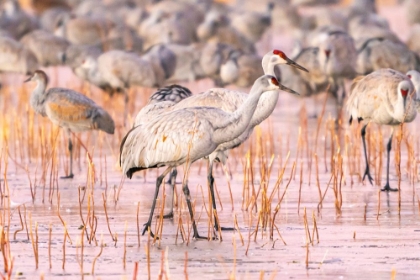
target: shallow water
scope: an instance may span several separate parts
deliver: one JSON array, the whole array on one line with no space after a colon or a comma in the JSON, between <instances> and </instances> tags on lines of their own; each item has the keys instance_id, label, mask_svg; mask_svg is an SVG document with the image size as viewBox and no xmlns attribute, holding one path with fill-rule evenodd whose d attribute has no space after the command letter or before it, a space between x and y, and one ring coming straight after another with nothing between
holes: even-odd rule
<instances>
[{"instance_id":1,"label":"shallow water","mask_svg":"<svg viewBox=\"0 0 420 280\"><path fill-rule=\"evenodd\" d=\"M118 143L128 129L119 126L114 137L95 132L79 135L92 156L95 167L96 184L88 180L88 164L85 151L76 143L75 179L71 180L53 179L64 174L67 164L65 133L53 141L56 132L46 119L34 118L34 132L41 133L39 128L44 127L45 141L50 139L52 144L44 151L38 151L39 139L32 143L29 130L31 115L25 104L28 92L22 91L20 84L22 77L6 76L2 81L12 85L5 89L2 101L2 145L1 170L2 210L1 225L5 227L10 253L5 255L13 258L12 276L18 279L32 279L44 275L46 279L71 279L82 276L87 278L108 279L128 278L133 276L135 263L138 263L137 275L139 279L165 277L174 279L187 278L217 279L236 278L240 279L329 278L355 278L362 279L398 277L418 279L420 275L420 226L418 170L419 136L415 129L419 124L419 119L404 127L405 133L401 146L401 192L384 193L378 192L385 180L385 147L389 129L371 125L368 132L370 147L372 175L382 181L374 186L359 181L364 165L359 134L357 127L349 128L344 118L338 134L334 129L334 123L330 116L335 116L334 102L328 99L325 115L321 113L325 95L319 95L315 109L312 102L307 102L307 111L322 117L316 149L317 118L307 118L300 111L300 100L282 93L276 112L253 135L249 141L231 153L227 167L230 171L229 181L233 196L233 205L230 200L227 177L219 166L214 171L220 197L217 201L218 215L222 227L234 227L235 215L238 221L239 231L223 231L217 240L182 240L178 228L182 216L182 225L187 235L191 225L181 190L183 172L181 167L176 190L178 197L174 219L163 221L161 241L138 235L137 225L142 229L142 225L148 218L157 170L136 173L132 180L125 179L120 190L122 175L118 167ZM190 169L189 184L198 220L198 230L202 236L209 236L209 220L206 210L209 204L206 182L206 161L197 161ZM81 88L67 68L55 71L48 69L53 84L75 88ZM122 112L122 97L111 100L94 90L87 93L116 116ZM391 186L398 187L398 178L394 153L391 154ZM144 104L149 92L138 92L132 110L137 110ZM194 92L204 90L212 86L210 81L205 80L189 85ZM32 229L33 241L37 238L39 262L37 270L32 242L25 229ZM67 227L69 237L65 244L65 266L63 270L64 227L58 216L57 206ZM246 168L247 151L251 151L254 185L252 186L250 168ZM17 204L28 226L14 236L15 231L21 228ZM259 215L269 225L263 230L260 222L256 237L249 234L256 230ZM270 239L271 221L275 217L274 223L285 242L284 244L275 228ZM285 171L278 190L273 191L284 165ZM104 245L102 253L97 259L92 277L93 263L101 248L101 239ZM316 222L319 238L311 242L314 236L314 218ZM253 194L256 198L256 207L249 207ZM33 202L30 187L31 182L36 192ZM94 230L94 237L89 245L86 234L90 237ZM394 140L393 150L398 150L398 141ZM250 173L244 184L244 170ZM109 230L105 213L104 198L109 222ZM292 176L292 164L296 162L296 170ZM332 175L332 167L335 167L336 181ZM384 15L389 15L390 11L382 8ZM45 169L45 183L40 179ZM137 224L137 211L138 202L140 211ZM270 177L265 171L271 166ZM160 213L161 208L157 206L156 215ZM79 205L79 194L84 198ZM272 193L272 202L266 202ZM305 208L308 227L305 226ZM319 159L316 166L315 151ZM39 228L35 235L35 222ZM60 204L56 198L59 190ZM81 227L85 222L87 231ZM37 156L27 157L32 152Z\"/></svg>"}]
</instances>

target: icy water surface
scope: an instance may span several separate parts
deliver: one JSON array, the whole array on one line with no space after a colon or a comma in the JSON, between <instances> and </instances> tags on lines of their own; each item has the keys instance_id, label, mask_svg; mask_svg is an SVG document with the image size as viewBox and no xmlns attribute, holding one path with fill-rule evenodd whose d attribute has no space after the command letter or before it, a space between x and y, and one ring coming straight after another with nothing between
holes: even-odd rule
<instances>
[{"instance_id":1,"label":"icy water surface","mask_svg":"<svg viewBox=\"0 0 420 280\"><path fill-rule=\"evenodd\" d=\"M390 130L371 125L368 132L370 163L375 185L360 182L364 166L359 128L349 128L345 116L336 131L334 102L329 99L323 114L324 95L319 96L315 102L307 101L307 112L300 110L301 100L283 93L272 117L256 130L248 142L230 154L226 175L221 166L214 169L219 197L217 201L218 217L222 226L238 228L234 231L213 232L209 215L209 202L206 178L206 161L193 163L189 176L189 183L200 234L211 240L195 240L191 238L191 223L181 190L184 169L180 167L176 189L177 197L174 218L160 222L158 217L154 217L153 232L162 232L159 240L140 234L149 214L157 174L164 169L136 173L132 180L124 179L118 167L119 142L128 129L119 126L114 137L95 132L78 135L93 157L93 166L76 138L75 179L69 180L59 179L68 167L65 132L60 134L47 120L34 116L26 104L31 85L20 87L22 77L8 76L2 81L11 85L3 89L1 104L3 114L0 121L2 150L1 157L1 224L3 232L0 243L2 252L1 269L12 266L11 275L18 279L33 279L41 276L47 279L71 279L83 277L90 279L127 279L137 275L138 279L166 277L173 279L250 279L355 278L362 279L394 278L419 279L420 273L420 212L418 173L419 148L418 119L404 128L404 136L400 142L395 136L391 158L391 186L397 188L400 180L400 192L384 193L378 191L385 182L385 145ZM52 83L70 87L84 91L107 109L121 124L122 98L110 99L77 83L67 69L49 70ZM151 91L138 90L133 112L142 107ZM195 93L213 86L206 80L190 85ZM162 191L155 216L169 211L160 207L164 198ZM167 201L172 195L168 188L162 188ZM381 9L384 15L391 14L390 9ZM397 9L395 17L402 15ZM232 202L228 186L232 189ZM315 114L317 118L305 117Z\"/></svg>"}]
</instances>

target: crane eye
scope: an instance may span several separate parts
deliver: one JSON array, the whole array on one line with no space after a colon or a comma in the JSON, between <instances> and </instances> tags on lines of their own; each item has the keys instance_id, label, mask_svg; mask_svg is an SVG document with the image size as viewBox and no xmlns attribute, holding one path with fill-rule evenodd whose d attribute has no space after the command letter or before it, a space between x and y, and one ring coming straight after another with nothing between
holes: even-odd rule
<instances>
[{"instance_id":1,"label":"crane eye","mask_svg":"<svg viewBox=\"0 0 420 280\"><path fill-rule=\"evenodd\" d=\"M272 76L271 81L274 85L279 86L279 84L278 80L274 77L273 78Z\"/></svg>"}]
</instances>

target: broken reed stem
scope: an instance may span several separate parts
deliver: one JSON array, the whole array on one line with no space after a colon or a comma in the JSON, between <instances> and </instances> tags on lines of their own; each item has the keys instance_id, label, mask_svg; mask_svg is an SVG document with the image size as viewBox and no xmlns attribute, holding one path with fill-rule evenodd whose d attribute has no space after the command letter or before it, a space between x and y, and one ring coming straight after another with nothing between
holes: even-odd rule
<instances>
[{"instance_id":1,"label":"broken reed stem","mask_svg":"<svg viewBox=\"0 0 420 280\"><path fill-rule=\"evenodd\" d=\"M244 245L244 241L241 233L239 227L236 214L234 214L234 221L235 227L239 234L241 241L243 247ZM420 200L419 202L419 210L420 208Z\"/></svg>"},{"instance_id":2,"label":"broken reed stem","mask_svg":"<svg viewBox=\"0 0 420 280\"><path fill-rule=\"evenodd\" d=\"M72 241L69 235L67 230L65 221L63 219L60 214L60 194L61 193L57 192L57 214L65 229L65 234L67 234L67 236L71 245L72 245Z\"/></svg>"},{"instance_id":3,"label":"broken reed stem","mask_svg":"<svg viewBox=\"0 0 420 280\"><path fill-rule=\"evenodd\" d=\"M15 231L14 234L14 240L16 240L16 237L17 233L24 230L24 227L22 218L20 208L20 206L18 206L18 210L19 218L20 218L21 228Z\"/></svg>"},{"instance_id":4,"label":"broken reed stem","mask_svg":"<svg viewBox=\"0 0 420 280\"><path fill-rule=\"evenodd\" d=\"M396 151L397 155L397 164L398 184L398 213L400 216L401 210L401 175L402 177L401 170L401 143L403 135L403 123L404 125L403 121L400 126L400 133L397 137L397 147Z\"/></svg>"},{"instance_id":5,"label":"broken reed stem","mask_svg":"<svg viewBox=\"0 0 420 280\"><path fill-rule=\"evenodd\" d=\"M38 225L36 221L35 225L36 239L34 239L32 228L32 216L30 211L29 213L29 227L30 237L34 253L36 268L37 270L38 268L38 255L37 236L37 231Z\"/></svg>"},{"instance_id":6,"label":"broken reed stem","mask_svg":"<svg viewBox=\"0 0 420 280\"><path fill-rule=\"evenodd\" d=\"M133 279L133 280L137 280L138 270L138 262L135 262L134 264Z\"/></svg>"},{"instance_id":7,"label":"broken reed stem","mask_svg":"<svg viewBox=\"0 0 420 280\"><path fill-rule=\"evenodd\" d=\"M332 180L334 178L334 174L332 173L331 172L331 176L323 195L322 198L317 207L318 211L318 215L320 212L320 205L322 208L322 203L328 190Z\"/></svg>"},{"instance_id":8,"label":"broken reed stem","mask_svg":"<svg viewBox=\"0 0 420 280\"><path fill-rule=\"evenodd\" d=\"M319 245L319 234L318 230L317 225L315 214L315 211L313 211L313 221L314 225L312 241L312 246L313 244L313 242L315 239L314 233L316 233L317 242Z\"/></svg>"},{"instance_id":9,"label":"broken reed stem","mask_svg":"<svg viewBox=\"0 0 420 280\"><path fill-rule=\"evenodd\" d=\"M322 195L320 184L319 176L318 161L318 157L316 153L314 155L315 159L316 169L316 179L317 185L319 196L320 201L322 201ZM321 203L321 208L322 206L322 202Z\"/></svg>"},{"instance_id":10,"label":"broken reed stem","mask_svg":"<svg viewBox=\"0 0 420 280\"><path fill-rule=\"evenodd\" d=\"M150 242L151 230L149 226L147 230L148 231L148 235L147 246L145 247L147 263L147 272L148 278L149 280L151 279L150 262Z\"/></svg>"},{"instance_id":11,"label":"broken reed stem","mask_svg":"<svg viewBox=\"0 0 420 280\"><path fill-rule=\"evenodd\" d=\"M108 230L112 238L112 239L115 243L116 244L117 240L117 236L115 233L115 237L112 233L109 222L109 218L108 218L106 202L105 195L106 194L102 193L103 201L103 203L105 214Z\"/></svg>"},{"instance_id":12,"label":"broken reed stem","mask_svg":"<svg viewBox=\"0 0 420 280\"><path fill-rule=\"evenodd\" d=\"M124 245L123 262L123 268L125 271L126 267L126 257L127 251L126 247L127 233L127 220L125 221L124 236Z\"/></svg>"},{"instance_id":13,"label":"broken reed stem","mask_svg":"<svg viewBox=\"0 0 420 280\"><path fill-rule=\"evenodd\" d=\"M222 231L222 227L221 227L219 219L219 215L217 215L217 210L215 209L213 209L213 213L214 217L215 218L218 225L219 225L218 229L219 233L219 238L221 243L223 240Z\"/></svg>"},{"instance_id":14,"label":"broken reed stem","mask_svg":"<svg viewBox=\"0 0 420 280\"><path fill-rule=\"evenodd\" d=\"M66 253L66 239L68 235L66 226L64 226L64 233L63 248L63 258L62 267L63 271L65 269Z\"/></svg>"},{"instance_id":15,"label":"broken reed stem","mask_svg":"<svg viewBox=\"0 0 420 280\"><path fill-rule=\"evenodd\" d=\"M248 241L247 248L245 254L247 257L248 253L248 252L251 240L251 235L252 219L252 214L253 213L249 212L250 220L249 228L248 237Z\"/></svg>"},{"instance_id":16,"label":"broken reed stem","mask_svg":"<svg viewBox=\"0 0 420 280\"><path fill-rule=\"evenodd\" d=\"M378 201L377 216L377 221L379 218L380 212L381 196L381 190L379 190L378 193Z\"/></svg>"},{"instance_id":17,"label":"broken reed stem","mask_svg":"<svg viewBox=\"0 0 420 280\"><path fill-rule=\"evenodd\" d=\"M49 235L48 250L49 266L50 269L52 269L51 251L52 239L52 225L50 221L49 226Z\"/></svg>"},{"instance_id":18,"label":"broken reed stem","mask_svg":"<svg viewBox=\"0 0 420 280\"><path fill-rule=\"evenodd\" d=\"M83 147L86 152L88 160L88 165L92 167L92 177L94 178L94 182L96 182L96 172L94 166L93 160L92 157L89 152L85 145L83 144L81 140L75 133L71 132L72 135L78 140L79 144Z\"/></svg>"},{"instance_id":19,"label":"broken reed stem","mask_svg":"<svg viewBox=\"0 0 420 280\"><path fill-rule=\"evenodd\" d=\"M100 250L98 254L94 259L92 263L92 268L91 272L93 276L94 275L94 271L96 262L97 260L101 255L102 254L104 245L103 240L103 234L101 234L101 237Z\"/></svg>"},{"instance_id":20,"label":"broken reed stem","mask_svg":"<svg viewBox=\"0 0 420 280\"><path fill-rule=\"evenodd\" d=\"M306 244L312 243L309 227L307 219L307 216L306 207L304 207L304 222L305 230L306 240Z\"/></svg>"},{"instance_id":21,"label":"broken reed stem","mask_svg":"<svg viewBox=\"0 0 420 280\"><path fill-rule=\"evenodd\" d=\"M84 230L86 230L86 235L88 239L89 240L87 232L87 229L86 224L83 217L82 210L82 202L80 198L81 191L81 187L79 185L78 190L79 207L79 213L82 223L82 227L83 225ZM86 187L85 189L85 194L86 192ZM89 213L88 214L89 216Z\"/></svg>"},{"instance_id":22,"label":"broken reed stem","mask_svg":"<svg viewBox=\"0 0 420 280\"><path fill-rule=\"evenodd\" d=\"M274 224L274 228L275 227L280 238L284 244L284 245L288 245L287 244L283 238L277 226L277 225ZM274 245L273 243L273 247L274 249Z\"/></svg>"},{"instance_id":23,"label":"broken reed stem","mask_svg":"<svg viewBox=\"0 0 420 280\"><path fill-rule=\"evenodd\" d=\"M280 208L280 204L279 203L276 207L274 212L271 226L270 239L273 240L273 233L274 229L275 219Z\"/></svg>"},{"instance_id":24,"label":"broken reed stem","mask_svg":"<svg viewBox=\"0 0 420 280\"><path fill-rule=\"evenodd\" d=\"M298 216L300 211L301 196L301 192L303 181L303 163L301 160L300 173L300 182L299 189L298 206Z\"/></svg>"},{"instance_id":25,"label":"broken reed stem","mask_svg":"<svg viewBox=\"0 0 420 280\"><path fill-rule=\"evenodd\" d=\"M138 248L140 247L141 241L140 232L139 215L140 205L140 201L138 201L137 208L137 214L136 218L137 228L137 234L138 244Z\"/></svg>"},{"instance_id":26,"label":"broken reed stem","mask_svg":"<svg viewBox=\"0 0 420 280\"><path fill-rule=\"evenodd\" d=\"M318 139L320 129L322 121L323 118L325 113L327 100L328 99L328 95L327 93L324 101L323 106L321 113L321 114L318 118L317 127L315 137L315 145L314 152L317 153L317 149ZM330 87L330 83L327 87L326 92L328 92Z\"/></svg>"},{"instance_id":27,"label":"broken reed stem","mask_svg":"<svg viewBox=\"0 0 420 280\"><path fill-rule=\"evenodd\" d=\"M80 268L80 272L82 276L82 280L83 279L84 271L84 256L83 258L84 254L84 236L85 230L84 227L81 231L81 239L80 237L81 243L81 249L80 264L79 262Z\"/></svg>"},{"instance_id":28,"label":"broken reed stem","mask_svg":"<svg viewBox=\"0 0 420 280\"><path fill-rule=\"evenodd\" d=\"M187 269L188 265L188 251L185 251L184 267L184 275L186 280L188 280L188 273Z\"/></svg>"},{"instance_id":29,"label":"broken reed stem","mask_svg":"<svg viewBox=\"0 0 420 280\"><path fill-rule=\"evenodd\" d=\"M222 164L222 168L226 178L228 186L229 194L230 194L231 206L232 206L231 210L234 211L233 195L231 189L229 174L228 170L226 165Z\"/></svg>"}]
</instances>

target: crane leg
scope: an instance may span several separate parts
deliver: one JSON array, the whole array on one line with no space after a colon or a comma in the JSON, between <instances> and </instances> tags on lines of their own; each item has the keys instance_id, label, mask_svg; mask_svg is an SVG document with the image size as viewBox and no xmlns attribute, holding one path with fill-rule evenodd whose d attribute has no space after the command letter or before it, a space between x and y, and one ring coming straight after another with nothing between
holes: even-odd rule
<instances>
[{"instance_id":1,"label":"crane leg","mask_svg":"<svg viewBox=\"0 0 420 280\"><path fill-rule=\"evenodd\" d=\"M187 203L192 223L194 233L193 236L196 239L208 239L205 237L201 237L198 233L198 232L195 220L191 202L190 199L190 193L187 182L185 182L185 184L183 186L183 190Z\"/></svg>"},{"instance_id":2,"label":"crane leg","mask_svg":"<svg viewBox=\"0 0 420 280\"><path fill-rule=\"evenodd\" d=\"M70 170L69 175L60 177L62 179L72 179L74 176L73 171L72 173L73 159L73 144L71 138L71 134L69 131L68 146L69 153L70 159Z\"/></svg>"},{"instance_id":3,"label":"crane leg","mask_svg":"<svg viewBox=\"0 0 420 280\"><path fill-rule=\"evenodd\" d=\"M165 176L169 173L172 168L170 167L169 167L157 178L156 183L156 185L154 197L152 204L151 210L148 221L144 224L144 228L142 234L143 236L150 227L150 233L153 238L154 236L154 235L151 229L151 225L153 217L154 210L156 205L157 198L159 193L159 189Z\"/></svg>"},{"instance_id":4,"label":"crane leg","mask_svg":"<svg viewBox=\"0 0 420 280\"><path fill-rule=\"evenodd\" d=\"M164 215L163 214L163 219L169 219L173 218L174 198L174 193L175 185L177 174L177 169L175 168L173 168L168 180L167 183L171 185L170 186L172 189L172 200L170 212Z\"/></svg>"},{"instance_id":5,"label":"crane leg","mask_svg":"<svg viewBox=\"0 0 420 280\"><path fill-rule=\"evenodd\" d=\"M365 125L364 125L361 131L362 141L363 143L364 153L366 165L365 171L362 179L363 182L366 176L367 176L370 183L373 185L373 179L370 174L369 168L369 164L367 155L366 142L365 138L366 132L366 128L368 124L367 124Z\"/></svg>"},{"instance_id":6,"label":"crane leg","mask_svg":"<svg viewBox=\"0 0 420 280\"><path fill-rule=\"evenodd\" d=\"M213 211L217 211L216 206L215 196L214 191L214 178L212 173L213 171L213 162L214 161L210 160L208 171L208 183L209 185L212 202ZM220 230L219 229L219 226L216 218L216 214L214 214L214 226L216 231ZM220 229L223 230L234 230L234 228L221 227Z\"/></svg>"},{"instance_id":7,"label":"crane leg","mask_svg":"<svg viewBox=\"0 0 420 280\"><path fill-rule=\"evenodd\" d=\"M383 191L397 191L399 190L395 188L391 188L389 184L389 175L390 157L390 153L392 146L392 140L393 136L391 133L391 136L388 142L387 147L387 172L386 185L380 190Z\"/></svg>"}]
</instances>

